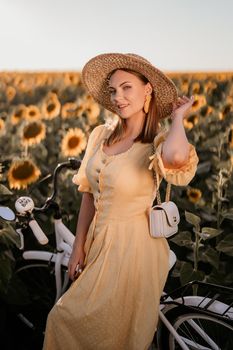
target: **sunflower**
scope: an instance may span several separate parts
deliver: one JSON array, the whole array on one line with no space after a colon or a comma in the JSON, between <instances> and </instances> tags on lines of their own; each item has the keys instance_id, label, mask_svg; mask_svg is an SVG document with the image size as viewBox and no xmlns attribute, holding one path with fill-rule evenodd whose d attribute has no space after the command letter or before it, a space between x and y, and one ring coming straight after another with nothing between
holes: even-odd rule
<instances>
[{"instance_id":1,"label":"sunflower","mask_svg":"<svg viewBox=\"0 0 233 350\"><path fill-rule=\"evenodd\" d=\"M77 104L76 112L76 116L79 117L81 117L83 114L85 110L89 105L86 100L86 98L80 98Z\"/></svg>"},{"instance_id":2,"label":"sunflower","mask_svg":"<svg viewBox=\"0 0 233 350\"><path fill-rule=\"evenodd\" d=\"M197 82L193 82L192 85L192 94L198 94L200 91L200 87L201 89L200 83L196 81Z\"/></svg>"},{"instance_id":3,"label":"sunflower","mask_svg":"<svg viewBox=\"0 0 233 350\"><path fill-rule=\"evenodd\" d=\"M23 81L22 75L19 73L17 74L13 77L13 85L17 87L19 86L17 85L20 85Z\"/></svg>"},{"instance_id":4,"label":"sunflower","mask_svg":"<svg viewBox=\"0 0 233 350\"><path fill-rule=\"evenodd\" d=\"M76 73L68 72L64 74L64 84L67 86L74 85L78 85L80 82L80 73Z\"/></svg>"},{"instance_id":5,"label":"sunflower","mask_svg":"<svg viewBox=\"0 0 233 350\"><path fill-rule=\"evenodd\" d=\"M229 135L229 142L230 148L233 148L233 126L232 124L231 129Z\"/></svg>"},{"instance_id":6,"label":"sunflower","mask_svg":"<svg viewBox=\"0 0 233 350\"><path fill-rule=\"evenodd\" d=\"M35 105L29 105L26 110L25 113L25 119L31 121L36 120L41 118L41 114L39 108Z\"/></svg>"},{"instance_id":7,"label":"sunflower","mask_svg":"<svg viewBox=\"0 0 233 350\"><path fill-rule=\"evenodd\" d=\"M40 121L32 121L34 122L30 122L25 125L22 130L22 139L21 141L23 146L29 146L34 145L39 143L45 138L46 132L46 127L44 123Z\"/></svg>"},{"instance_id":8,"label":"sunflower","mask_svg":"<svg viewBox=\"0 0 233 350\"><path fill-rule=\"evenodd\" d=\"M86 147L87 141L86 137L82 130L79 128L70 128L62 140L61 147L62 154L65 156L76 156L80 154Z\"/></svg>"},{"instance_id":9,"label":"sunflower","mask_svg":"<svg viewBox=\"0 0 233 350\"><path fill-rule=\"evenodd\" d=\"M210 94L212 91L213 90L217 87L217 83L215 81L211 80L207 81L204 85L204 93L206 93Z\"/></svg>"},{"instance_id":10,"label":"sunflower","mask_svg":"<svg viewBox=\"0 0 233 350\"><path fill-rule=\"evenodd\" d=\"M202 106L201 112L200 112L202 116L207 116L211 114L211 112L212 114L214 110L213 107L212 107L208 105L207 105L203 107Z\"/></svg>"},{"instance_id":11,"label":"sunflower","mask_svg":"<svg viewBox=\"0 0 233 350\"><path fill-rule=\"evenodd\" d=\"M0 165L0 182L2 178L3 168L4 168L1 162Z\"/></svg>"},{"instance_id":12,"label":"sunflower","mask_svg":"<svg viewBox=\"0 0 233 350\"><path fill-rule=\"evenodd\" d=\"M21 74L18 73L15 77L13 82L14 86L16 86L18 91L23 92L27 92L29 88L25 80L25 77Z\"/></svg>"},{"instance_id":13,"label":"sunflower","mask_svg":"<svg viewBox=\"0 0 233 350\"><path fill-rule=\"evenodd\" d=\"M9 184L10 189L23 189L27 188L30 184L36 181L39 177L41 173L39 168L36 166L32 160L26 158L24 159L20 159L13 161L8 172L7 176Z\"/></svg>"},{"instance_id":14,"label":"sunflower","mask_svg":"<svg viewBox=\"0 0 233 350\"><path fill-rule=\"evenodd\" d=\"M52 77L51 73L48 73L46 76L45 85L53 85L53 75Z\"/></svg>"},{"instance_id":15,"label":"sunflower","mask_svg":"<svg viewBox=\"0 0 233 350\"><path fill-rule=\"evenodd\" d=\"M233 107L232 104L228 103L229 104L226 104L223 108L221 112L219 112L219 119L222 120L226 117L227 114L233 111Z\"/></svg>"},{"instance_id":16,"label":"sunflower","mask_svg":"<svg viewBox=\"0 0 233 350\"><path fill-rule=\"evenodd\" d=\"M42 111L42 116L46 119L52 119L58 116L60 112L61 106L60 102L56 94L57 93L54 93L50 92L46 97L41 109Z\"/></svg>"},{"instance_id":17,"label":"sunflower","mask_svg":"<svg viewBox=\"0 0 233 350\"><path fill-rule=\"evenodd\" d=\"M88 121L90 125L96 124L96 121L97 123L100 112L100 107L98 103L94 102L86 105L85 111L87 115Z\"/></svg>"},{"instance_id":18,"label":"sunflower","mask_svg":"<svg viewBox=\"0 0 233 350\"><path fill-rule=\"evenodd\" d=\"M189 81L186 79L184 79L181 83L181 90L183 94L188 94L189 85Z\"/></svg>"},{"instance_id":19,"label":"sunflower","mask_svg":"<svg viewBox=\"0 0 233 350\"><path fill-rule=\"evenodd\" d=\"M188 198L190 202L195 203L199 201L202 196L202 192L198 189L194 188L189 188L186 193L187 193Z\"/></svg>"},{"instance_id":20,"label":"sunflower","mask_svg":"<svg viewBox=\"0 0 233 350\"><path fill-rule=\"evenodd\" d=\"M21 104L16 107L11 115L11 123L14 125L18 124L23 119L24 119L26 114L27 108L25 105Z\"/></svg>"},{"instance_id":21,"label":"sunflower","mask_svg":"<svg viewBox=\"0 0 233 350\"><path fill-rule=\"evenodd\" d=\"M6 89L6 96L8 101L11 102L14 98L16 94L16 89L12 86L8 86Z\"/></svg>"},{"instance_id":22,"label":"sunflower","mask_svg":"<svg viewBox=\"0 0 233 350\"><path fill-rule=\"evenodd\" d=\"M71 103L66 103L62 106L61 115L63 119L64 119L76 116L77 104L75 103L73 103L69 102Z\"/></svg>"},{"instance_id":23,"label":"sunflower","mask_svg":"<svg viewBox=\"0 0 233 350\"><path fill-rule=\"evenodd\" d=\"M231 99L232 102L233 92L233 85L232 83L229 89L228 94L228 95ZM228 97L227 96L227 98L228 98Z\"/></svg>"},{"instance_id":24,"label":"sunflower","mask_svg":"<svg viewBox=\"0 0 233 350\"><path fill-rule=\"evenodd\" d=\"M206 105L206 99L205 95L194 95L194 101L191 108L191 112L194 112L198 110L202 107Z\"/></svg>"},{"instance_id":25,"label":"sunflower","mask_svg":"<svg viewBox=\"0 0 233 350\"><path fill-rule=\"evenodd\" d=\"M186 118L185 117L183 121L184 123L184 127L187 129L192 129L194 126L195 125L197 124L199 119L198 116L199 115L193 114L191 115Z\"/></svg>"},{"instance_id":26,"label":"sunflower","mask_svg":"<svg viewBox=\"0 0 233 350\"><path fill-rule=\"evenodd\" d=\"M233 167L233 156L232 154L230 158L231 164Z\"/></svg>"},{"instance_id":27,"label":"sunflower","mask_svg":"<svg viewBox=\"0 0 233 350\"><path fill-rule=\"evenodd\" d=\"M35 80L35 86L37 87L44 86L46 83L47 76L46 73L38 73L38 75L36 75Z\"/></svg>"},{"instance_id":28,"label":"sunflower","mask_svg":"<svg viewBox=\"0 0 233 350\"><path fill-rule=\"evenodd\" d=\"M95 102L94 98L92 97L93 96L87 93L83 98L83 100L87 103L91 103Z\"/></svg>"},{"instance_id":29,"label":"sunflower","mask_svg":"<svg viewBox=\"0 0 233 350\"><path fill-rule=\"evenodd\" d=\"M3 136L5 133L6 132L5 123L3 119L0 119L0 136Z\"/></svg>"},{"instance_id":30,"label":"sunflower","mask_svg":"<svg viewBox=\"0 0 233 350\"><path fill-rule=\"evenodd\" d=\"M229 94L226 98L226 103L232 105L233 107L233 93L232 91L232 96L230 95ZM233 92L233 89L232 90Z\"/></svg>"}]
</instances>

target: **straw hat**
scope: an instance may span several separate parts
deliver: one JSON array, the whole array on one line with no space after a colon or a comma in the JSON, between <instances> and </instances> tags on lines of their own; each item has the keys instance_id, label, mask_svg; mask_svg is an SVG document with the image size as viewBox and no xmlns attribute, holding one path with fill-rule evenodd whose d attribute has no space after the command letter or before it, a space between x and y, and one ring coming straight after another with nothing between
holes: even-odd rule
<instances>
[{"instance_id":1,"label":"straw hat","mask_svg":"<svg viewBox=\"0 0 233 350\"><path fill-rule=\"evenodd\" d=\"M178 95L177 89L173 81L157 68L153 66L150 62L141 56L131 53L124 54L120 53L107 53L98 55L89 60L84 66L82 72L82 81L84 85L93 98L101 105L108 110L114 113L117 113L117 108L110 100L110 94L108 90L108 76L111 71L115 69L126 68L134 70L144 75L152 85L155 97L161 110L161 119L169 116L172 112L173 107L172 103L177 101Z\"/></svg>"}]
</instances>

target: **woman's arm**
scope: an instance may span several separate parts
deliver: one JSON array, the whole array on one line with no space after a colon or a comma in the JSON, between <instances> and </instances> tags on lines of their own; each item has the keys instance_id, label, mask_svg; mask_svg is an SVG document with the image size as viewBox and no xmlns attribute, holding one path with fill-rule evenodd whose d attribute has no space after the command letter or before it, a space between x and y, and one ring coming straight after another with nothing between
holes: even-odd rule
<instances>
[{"instance_id":1,"label":"woman's arm","mask_svg":"<svg viewBox=\"0 0 233 350\"><path fill-rule=\"evenodd\" d=\"M189 149L189 143L184 129L183 120L191 106L193 102L193 98L189 99L187 97L183 97L183 99L180 99L176 107L174 108L172 122L169 132L165 141L162 148L162 157L161 155L163 161L164 167L169 168L178 168L184 165L188 161Z\"/></svg>"},{"instance_id":2,"label":"woman's arm","mask_svg":"<svg viewBox=\"0 0 233 350\"><path fill-rule=\"evenodd\" d=\"M188 141L183 124L183 116L176 116L173 120L167 137L163 145L162 150L162 154L161 156L163 161L164 167L169 168L178 168L183 165L188 159L189 149L189 145Z\"/></svg>"},{"instance_id":3,"label":"woman's arm","mask_svg":"<svg viewBox=\"0 0 233 350\"><path fill-rule=\"evenodd\" d=\"M79 213L78 218L76 231L76 235L72 250L72 253L69 260L68 269L68 273L71 280L73 280L77 277L76 272L76 268L78 264L82 270L85 258L84 245L86 240L86 236L91 222L94 216L95 212L94 202L94 198L92 194L88 192L83 192L82 199Z\"/></svg>"},{"instance_id":4,"label":"woman's arm","mask_svg":"<svg viewBox=\"0 0 233 350\"><path fill-rule=\"evenodd\" d=\"M83 192L82 197L82 199L79 213L78 218L76 230L76 237L74 243L74 247L81 246L83 247L85 243L87 233L91 222L93 218L95 213L94 198L92 193L87 192Z\"/></svg>"}]
</instances>

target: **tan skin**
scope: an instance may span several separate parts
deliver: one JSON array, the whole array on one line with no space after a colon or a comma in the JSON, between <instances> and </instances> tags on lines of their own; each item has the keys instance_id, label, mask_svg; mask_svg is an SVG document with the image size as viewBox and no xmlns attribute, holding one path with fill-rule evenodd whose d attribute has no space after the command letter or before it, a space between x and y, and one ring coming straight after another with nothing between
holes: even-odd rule
<instances>
[{"instance_id":1,"label":"tan skin","mask_svg":"<svg viewBox=\"0 0 233 350\"><path fill-rule=\"evenodd\" d=\"M103 150L107 155L112 155L124 152L132 146L134 140L140 132L146 115L143 109L147 94L151 94L152 88L150 83L145 84L136 76L128 72L117 70L111 77L109 83L109 89L112 102L118 107L118 115L122 118L126 120L127 127L124 135L120 141L109 146L104 145ZM169 133L163 145L162 156L163 163L166 168L180 168L188 159L189 146L185 131L183 124L183 120L188 114L193 102L193 97L189 98L185 96L179 98L177 104L173 105L173 117ZM75 271L77 267L83 269L85 256L84 247L87 233L91 222L95 214L94 199L93 195L88 192L84 192L82 196L82 200L76 230L76 236L68 267L69 278L73 280L79 276L80 270L77 274ZM125 104L126 108L119 108Z\"/></svg>"}]
</instances>

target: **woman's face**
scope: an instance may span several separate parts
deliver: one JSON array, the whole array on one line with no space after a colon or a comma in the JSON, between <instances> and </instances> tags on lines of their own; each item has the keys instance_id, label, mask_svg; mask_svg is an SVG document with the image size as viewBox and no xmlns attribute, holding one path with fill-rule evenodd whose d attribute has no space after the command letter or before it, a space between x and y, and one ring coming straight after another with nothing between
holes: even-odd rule
<instances>
[{"instance_id":1,"label":"woman's face","mask_svg":"<svg viewBox=\"0 0 233 350\"><path fill-rule=\"evenodd\" d=\"M143 107L145 102L146 94L151 93L152 89L150 83L144 84L138 77L131 73L122 70L118 70L114 72L109 81L109 85L110 97L112 102L117 108L118 114L123 118L128 118L139 113L144 115Z\"/></svg>"}]
</instances>

